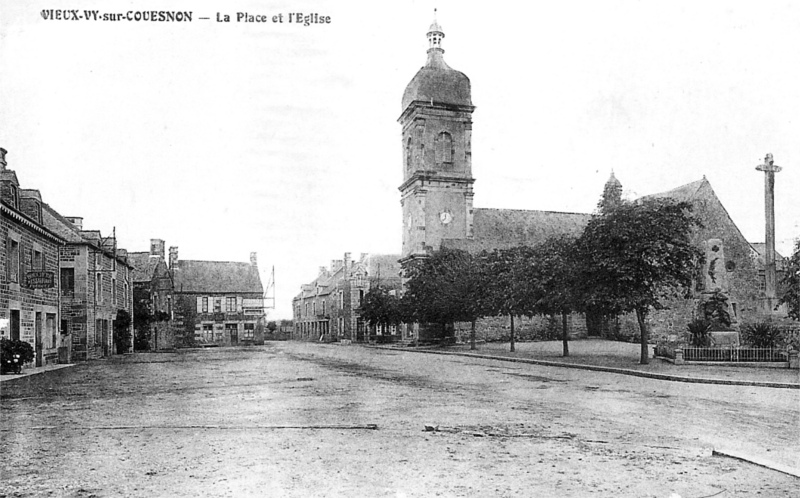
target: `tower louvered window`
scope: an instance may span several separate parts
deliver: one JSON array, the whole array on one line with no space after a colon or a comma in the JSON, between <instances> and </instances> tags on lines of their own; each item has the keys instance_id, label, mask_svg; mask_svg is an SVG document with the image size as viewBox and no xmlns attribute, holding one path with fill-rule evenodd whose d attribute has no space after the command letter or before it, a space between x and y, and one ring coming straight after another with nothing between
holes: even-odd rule
<instances>
[{"instance_id":1,"label":"tower louvered window","mask_svg":"<svg viewBox=\"0 0 800 498\"><path fill-rule=\"evenodd\" d=\"M436 137L435 150L435 160L437 164L451 165L453 161L454 151L452 136L446 132L442 132Z\"/></svg>"}]
</instances>

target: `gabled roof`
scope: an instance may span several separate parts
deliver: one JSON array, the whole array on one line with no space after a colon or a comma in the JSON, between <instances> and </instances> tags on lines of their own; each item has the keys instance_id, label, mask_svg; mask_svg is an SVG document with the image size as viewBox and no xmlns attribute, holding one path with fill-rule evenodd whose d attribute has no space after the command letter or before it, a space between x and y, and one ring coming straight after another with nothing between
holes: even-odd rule
<instances>
[{"instance_id":1,"label":"gabled roof","mask_svg":"<svg viewBox=\"0 0 800 498\"><path fill-rule=\"evenodd\" d=\"M689 183L664 192L644 196L640 199L671 198L679 202L690 202L700 197L711 195L717 198L707 179L704 177L700 180Z\"/></svg>"},{"instance_id":2,"label":"gabled roof","mask_svg":"<svg viewBox=\"0 0 800 498\"><path fill-rule=\"evenodd\" d=\"M264 293L257 267L249 263L236 262L179 260L174 271L175 292L208 293Z\"/></svg>"},{"instance_id":3,"label":"gabled roof","mask_svg":"<svg viewBox=\"0 0 800 498\"><path fill-rule=\"evenodd\" d=\"M528 210L494 209L476 208L473 217L473 239L444 239L441 246L466 250L475 253L485 250L503 249L519 246L535 246L552 237L565 235L576 237L580 235L592 216L592 214Z\"/></svg>"},{"instance_id":4,"label":"gabled roof","mask_svg":"<svg viewBox=\"0 0 800 498\"><path fill-rule=\"evenodd\" d=\"M44 226L64 239L69 243L87 243L80 235L79 231L74 227L75 226L46 203L42 203L42 216Z\"/></svg>"},{"instance_id":5,"label":"gabled roof","mask_svg":"<svg viewBox=\"0 0 800 498\"><path fill-rule=\"evenodd\" d=\"M151 256L149 252L133 252L128 254L128 261L133 267L132 278L133 282L149 282L153 279L155 270L162 258L154 256Z\"/></svg>"}]
</instances>

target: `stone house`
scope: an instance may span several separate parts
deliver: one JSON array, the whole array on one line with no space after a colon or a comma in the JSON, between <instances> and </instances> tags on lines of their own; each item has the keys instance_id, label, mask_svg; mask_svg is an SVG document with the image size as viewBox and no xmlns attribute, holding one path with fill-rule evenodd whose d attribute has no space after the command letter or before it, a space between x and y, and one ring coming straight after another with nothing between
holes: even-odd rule
<instances>
[{"instance_id":1,"label":"stone house","mask_svg":"<svg viewBox=\"0 0 800 498\"><path fill-rule=\"evenodd\" d=\"M70 353L72 361L81 361L106 357L117 352L119 347L125 351L132 351L133 323L132 267L128 262L126 250L118 248L114 235L103 237L99 230L83 230L83 217L64 217L48 205L44 205L44 221L46 226L65 240L65 245L59 249L60 306L62 318L61 324L62 334L70 336ZM115 343L114 333L117 317L121 311L127 313L131 320L129 328L131 340L123 345Z\"/></svg>"},{"instance_id":2,"label":"stone house","mask_svg":"<svg viewBox=\"0 0 800 498\"><path fill-rule=\"evenodd\" d=\"M226 346L256 344L264 344L264 292L257 265L256 253L251 253L250 263L211 261L179 260L176 247L170 254L170 270L173 276L174 286L173 290L175 342L178 347L203 346Z\"/></svg>"},{"instance_id":3,"label":"stone house","mask_svg":"<svg viewBox=\"0 0 800 498\"><path fill-rule=\"evenodd\" d=\"M358 311L365 294L374 286L382 286L399 293L401 287L399 255L376 255L362 254L358 261L352 261L350 253L345 253L343 260L332 260L330 268L320 267L318 277L310 283L302 286L301 291L293 300L293 318L294 327L292 338L297 340L366 342L380 336L388 341L400 339L400 331L393 328L383 330L369 327L360 316Z\"/></svg>"},{"instance_id":4,"label":"stone house","mask_svg":"<svg viewBox=\"0 0 800 498\"><path fill-rule=\"evenodd\" d=\"M173 318L173 287L172 274L165 258L165 241L160 239L151 239L149 252L129 252L129 261L133 267L132 277L133 281L133 290L135 327L138 334L144 334L150 350L170 349L175 347L174 332L171 322ZM177 257L177 247L172 247L169 251ZM150 320L144 321L143 312L149 316Z\"/></svg>"},{"instance_id":5,"label":"stone house","mask_svg":"<svg viewBox=\"0 0 800 498\"><path fill-rule=\"evenodd\" d=\"M64 245L64 239L45 225L43 217L44 205L40 193L36 190L21 189L15 171L7 169L6 150L0 148L0 238L3 246L0 252L0 338L23 340L31 344L35 352L35 366L69 361L68 349L69 339L59 331L58 321L62 319L59 307L59 284L57 277L59 266L59 251Z\"/></svg>"}]
</instances>

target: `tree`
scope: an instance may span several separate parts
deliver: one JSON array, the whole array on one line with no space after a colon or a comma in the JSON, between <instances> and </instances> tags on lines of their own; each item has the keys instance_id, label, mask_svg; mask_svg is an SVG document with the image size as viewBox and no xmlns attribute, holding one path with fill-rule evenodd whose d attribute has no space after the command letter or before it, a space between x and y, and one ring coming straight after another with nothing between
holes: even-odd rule
<instances>
[{"instance_id":1,"label":"tree","mask_svg":"<svg viewBox=\"0 0 800 498\"><path fill-rule=\"evenodd\" d=\"M539 297L532 283L532 274L534 267L534 249L524 246L500 250L495 250L485 256L486 260L484 273L487 277L485 283L486 291L482 300L481 307L487 314L496 315L508 315L510 319L510 351L515 352L515 338L514 317L524 315L531 316L535 314L535 305Z\"/></svg>"},{"instance_id":2,"label":"tree","mask_svg":"<svg viewBox=\"0 0 800 498\"><path fill-rule=\"evenodd\" d=\"M585 306L611 314L635 312L641 335L641 364L648 364L646 319L650 309L664 309L663 299L678 296L685 297L691 288L693 272L703 253L691 243L690 237L695 226L700 225L691 214L691 205L685 202L677 202L671 199L656 199L635 203L622 203L614 209L590 220L578 242L580 257L580 294Z\"/></svg>"},{"instance_id":3,"label":"tree","mask_svg":"<svg viewBox=\"0 0 800 498\"><path fill-rule=\"evenodd\" d=\"M408 322L431 323L440 325L443 333L448 325L454 322L472 322L473 345L474 337L475 321L484 314L481 306L483 293L482 272L480 266L480 260L461 250L443 248L425 257L412 261L405 269L407 280L406 289L401 302L403 318Z\"/></svg>"},{"instance_id":4,"label":"tree","mask_svg":"<svg viewBox=\"0 0 800 498\"><path fill-rule=\"evenodd\" d=\"M114 336L114 343L116 346L117 354L121 354L128 352L131 341L131 332L130 328L132 321L130 313L123 309L119 309L114 320L114 328L113 332Z\"/></svg>"},{"instance_id":5,"label":"tree","mask_svg":"<svg viewBox=\"0 0 800 498\"><path fill-rule=\"evenodd\" d=\"M402 321L402 316L400 303L400 299L387 288L382 286L376 286L371 288L364 296L360 309L360 316L371 326L382 326L399 325Z\"/></svg>"},{"instance_id":6,"label":"tree","mask_svg":"<svg viewBox=\"0 0 800 498\"><path fill-rule=\"evenodd\" d=\"M781 281L783 288L779 300L779 304L787 304L789 316L795 320L800 320L800 237L795 242L793 254L788 259L785 273Z\"/></svg>"},{"instance_id":7,"label":"tree","mask_svg":"<svg viewBox=\"0 0 800 498\"><path fill-rule=\"evenodd\" d=\"M579 305L575 295L576 275L576 240L566 237L558 237L549 239L534 248L532 264L530 270L531 278L529 282L537 296L535 308L538 314L553 315L560 315L562 324L562 342L563 356L569 356L568 333L568 314L579 309Z\"/></svg>"}]
</instances>

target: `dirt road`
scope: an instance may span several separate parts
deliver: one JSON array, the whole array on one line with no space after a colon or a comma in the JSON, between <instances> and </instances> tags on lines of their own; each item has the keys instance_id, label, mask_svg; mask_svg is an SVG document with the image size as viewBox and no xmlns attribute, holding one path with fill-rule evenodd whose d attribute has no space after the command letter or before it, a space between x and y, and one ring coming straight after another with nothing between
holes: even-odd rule
<instances>
[{"instance_id":1,"label":"dirt road","mask_svg":"<svg viewBox=\"0 0 800 498\"><path fill-rule=\"evenodd\" d=\"M376 497L454 496L612 496L616 497L795 496L800 479L747 463L711 455L711 447L733 449L788 466L800 467L796 450L800 441L800 394L797 390L684 384L569 369L331 345L278 342L264 347L142 355L86 364L2 384L0 431L0 496L149 496L353 496Z\"/></svg>"}]
</instances>

